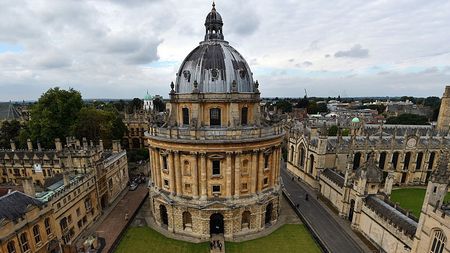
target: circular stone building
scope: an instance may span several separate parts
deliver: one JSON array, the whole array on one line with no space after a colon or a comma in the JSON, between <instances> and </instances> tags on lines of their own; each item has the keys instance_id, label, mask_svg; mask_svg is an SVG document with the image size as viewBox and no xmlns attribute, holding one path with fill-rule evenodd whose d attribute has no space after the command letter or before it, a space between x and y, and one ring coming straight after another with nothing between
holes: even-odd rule
<instances>
[{"instance_id":1,"label":"circular stone building","mask_svg":"<svg viewBox=\"0 0 450 253\"><path fill-rule=\"evenodd\" d=\"M239 236L258 232L275 223L278 219L280 198L280 172L281 144L284 133L281 126L267 117L262 117L260 110L260 93L258 89L258 82L253 82L252 73L245 59L223 39L222 18L213 5L212 11L208 15L205 22L206 32L204 40L184 60L177 74L176 84L171 83L170 100L165 121L153 124L147 134L151 160L152 181L150 187L151 210L156 223L174 233L208 240L211 234L223 234L228 241Z\"/></svg>"}]
</instances>

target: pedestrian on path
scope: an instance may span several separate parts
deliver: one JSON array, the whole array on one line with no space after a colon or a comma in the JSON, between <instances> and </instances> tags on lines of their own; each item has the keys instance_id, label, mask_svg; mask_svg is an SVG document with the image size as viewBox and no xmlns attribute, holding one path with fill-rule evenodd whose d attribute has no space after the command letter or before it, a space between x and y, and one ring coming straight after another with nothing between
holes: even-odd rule
<instances>
[{"instance_id":1,"label":"pedestrian on path","mask_svg":"<svg viewBox=\"0 0 450 253\"><path fill-rule=\"evenodd\" d=\"M308 193L306 193L305 198L306 201L308 201L309 197Z\"/></svg>"},{"instance_id":2,"label":"pedestrian on path","mask_svg":"<svg viewBox=\"0 0 450 253\"><path fill-rule=\"evenodd\" d=\"M128 221L128 218L129 214L127 210L125 213L125 220Z\"/></svg>"},{"instance_id":3,"label":"pedestrian on path","mask_svg":"<svg viewBox=\"0 0 450 253\"><path fill-rule=\"evenodd\" d=\"M218 244L220 252L221 250L222 252L222 244L219 240Z\"/></svg>"}]
</instances>

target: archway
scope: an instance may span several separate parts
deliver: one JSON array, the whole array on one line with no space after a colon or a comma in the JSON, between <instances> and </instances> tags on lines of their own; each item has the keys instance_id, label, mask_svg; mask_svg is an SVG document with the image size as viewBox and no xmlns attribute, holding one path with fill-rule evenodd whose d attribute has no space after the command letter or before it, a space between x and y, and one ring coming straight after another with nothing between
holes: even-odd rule
<instances>
[{"instance_id":1,"label":"archway","mask_svg":"<svg viewBox=\"0 0 450 253\"><path fill-rule=\"evenodd\" d=\"M224 219L223 215L219 213L215 213L210 216L210 234L223 234L224 232Z\"/></svg>"},{"instance_id":2,"label":"archway","mask_svg":"<svg viewBox=\"0 0 450 253\"><path fill-rule=\"evenodd\" d=\"M192 229L192 218L191 214L187 211L185 211L185 213L184 211L182 215L183 221L183 230L186 230L188 227L188 229Z\"/></svg>"},{"instance_id":3,"label":"archway","mask_svg":"<svg viewBox=\"0 0 450 253\"><path fill-rule=\"evenodd\" d=\"M167 209L164 205L160 205L159 211L160 209L160 215L161 223L164 225L168 225L168 218Z\"/></svg>"},{"instance_id":4,"label":"archway","mask_svg":"<svg viewBox=\"0 0 450 253\"><path fill-rule=\"evenodd\" d=\"M249 229L250 227L250 221L251 215L250 211L244 211L242 214L241 227L242 229L246 228Z\"/></svg>"},{"instance_id":5,"label":"archway","mask_svg":"<svg viewBox=\"0 0 450 253\"><path fill-rule=\"evenodd\" d=\"M266 206L265 219L265 223L266 225L270 225L271 223L272 217L273 205L274 204L270 203Z\"/></svg>"},{"instance_id":6,"label":"archway","mask_svg":"<svg viewBox=\"0 0 450 253\"><path fill-rule=\"evenodd\" d=\"M350 222L352 221L354 212L355 202L354 200L351 200L350 204L350 208L348 218Z\"/></svg>"}]
</instances>

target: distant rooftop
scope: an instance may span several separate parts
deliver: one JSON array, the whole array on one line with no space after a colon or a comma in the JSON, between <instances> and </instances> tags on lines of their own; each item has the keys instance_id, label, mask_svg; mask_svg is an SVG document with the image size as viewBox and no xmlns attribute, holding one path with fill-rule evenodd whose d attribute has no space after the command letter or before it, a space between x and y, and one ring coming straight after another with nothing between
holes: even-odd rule
<instances>
[{"instance_id":1,"label":"distant rooftop","mask_svg":"<svg viewBox=\"0 0 450 253\"><path fill-rule=\"evenodd\" d=\"M28 211L30 206L40 207L45 204L39 200L29 196L17 191L11 193L0 198L0 220L6 219L12 221L16 220L24 215Z\"/></svg>"}]
</instances>

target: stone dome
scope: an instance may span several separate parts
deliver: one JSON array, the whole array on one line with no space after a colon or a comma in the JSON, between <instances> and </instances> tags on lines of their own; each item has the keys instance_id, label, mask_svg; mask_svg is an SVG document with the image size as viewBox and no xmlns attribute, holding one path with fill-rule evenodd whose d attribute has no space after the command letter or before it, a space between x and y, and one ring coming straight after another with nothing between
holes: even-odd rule
<instances>
[{"instance_id":1,"label":"stone dome","mask_svg":"<svg viewBox=\"0 0 450 253\"><path fill-rule=\"evenodd\" d=\"M207 16L205 23L206 33L204 41L190 53L188 55L181 65L177 75L175 93L188 93L197 92L204 93L255 92L251 70L242 55L225 41L222 31L223 24L221 16L216 10L213 3L213 9Z\"/></svg>"}]
</instances>

